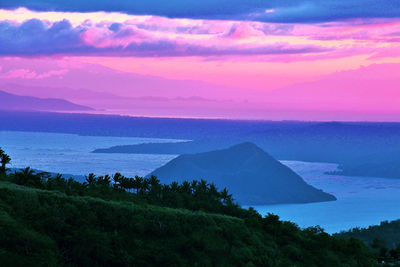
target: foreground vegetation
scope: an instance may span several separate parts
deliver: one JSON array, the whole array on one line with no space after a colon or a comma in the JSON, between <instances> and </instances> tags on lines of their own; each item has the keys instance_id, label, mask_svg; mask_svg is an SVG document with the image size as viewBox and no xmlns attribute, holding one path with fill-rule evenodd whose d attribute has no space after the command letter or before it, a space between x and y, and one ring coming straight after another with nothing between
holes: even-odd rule
<instances>
[{"instance_id":1,"label":"foreground vegetation","mask_svg":"<svg viewBox=\"0 0 400 267\"><path fill-rule=\"evenodd\" d=\"M336 234L337 237L346 238L356 238L361 240L368 244L378 257L379 261L392 262L400 263L400 220L390 221L392 222L385 221L380 223L380 225L370 226L367 228L355 228L349 231L343 232Z\"/></svg>"},{"instance_id":2,"label":"foreground vegetation","mask_svg":"<svg viewBox=\"0 0 400 267\"><path fill-rule=\"evenodd\" d=\"M155 177L145 179L138 177L131 179L120 175L96 177L91 173L83 184L60 176L52 177L45 173L36 173L28 168L11 174L6 172L5 163L0 173L0 262L5 266L212 266L375 266L377 262L375 256L363 242L355 238L346 239L330 236L318 227L300 230L294 223L280 221L276 215L261 216L253 209L245 210L236 205L231 195L225 190L219 191L212 185L204 181L178 184L161 185Z\"/></svg>"}]
</instances>

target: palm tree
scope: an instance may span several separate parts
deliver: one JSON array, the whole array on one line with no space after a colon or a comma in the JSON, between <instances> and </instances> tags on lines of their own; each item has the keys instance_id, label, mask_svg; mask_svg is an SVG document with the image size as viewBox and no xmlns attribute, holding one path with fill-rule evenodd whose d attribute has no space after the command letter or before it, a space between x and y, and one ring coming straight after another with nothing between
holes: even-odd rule
<instances>
[{"instance_id":1,"label":"palm tree","mask_svg":"<svg viewBox=\"0 0 400 267\"><path fill-rule=\"evenodd\" d=\"M180 187L182 192L184 193L191 194L191 186L189 182L185 180Z\"/></svg>"},{"instance_id":2,"label":"palm tree","mask_svg":"<svg viewBox=\"0 0 400 267\"><path fill-rule=\"evenodd\" d=\"M179 186L178 182L174 181L173 183L172 181L170 188L171 186L171 191L175 193L179 191Z\"/></svg>"},{"instance_id":3,"label":"palm tree","mask_svg":"<svg viewBox=\"0 0 400 267\"><path fill-rule=\"evenodd\" d=\"M193 180L191 183L191 185L192 193L195 194L197 190L198 181L197 180Z\"/></svg>"},{"instance_id":4,"label":"palm tree","mask_svg":"<svg viewBox=\"0 0 400 267\"><path fill-rule=\"evenodd\" d=\"M218 191L215 184L214 183L210 183L208 189L208 190L211 194L216 195Z\"/></svg>"},{"instance_id":5,"label":"palm tree","mask_svg":"<svg viewBox=\"0 0 400 267\"><path fill-rule=\"evenodd\" d=\"M210 183L208 189L208 193L213 200L217 200L218 201L220 197L220 195L215 184L214 183Z\"/></svg>"},{"instance_id":6,"label":"palm tree","mask_svg":"<svg viewBox=\"0 0 400 267\"><path fill-rule=\"evenodd\" d=\"M15 183L20 185L24 185L41 186L42 184L42 176L40 173L38 174L33 170L29 167L24 168L26 169L22 169L18 172L16 171L13 175L13 179Z\"/></svg>"},{"instance_id":7,"label":"palm tree","mask_svg":"<svg viewBox=\"0 0 400 267\"><path fill-rule=\"evenodd\" d=\"M4 149L3 151L0 147L0 165L1 163L0 170L0 175L5 175L6 173L6 165L10 163L11 161L11 159L9 155L5 154Z\"/></svg>"},{"instance_id":8,"label":"palm tree","mask_svg":"<svg viewBox=\"0 0 400 267\"><path fill-rule=\"evenodd\" d=\"M115 188L118 188L120 186L121 178L123 178L123 175L122 177L121 173L118 172L114 174L112 178L113 182Z\"/></svg>"},{"instance_id":9,"label":"palm tree","mask_svg":"<svg viewBox=\"0 0 400 267\"><path fill-rule=\"evenodd\" d=\"M149 184L150 184L152 188L155 187L157 187L160 183L160 181L156 176L152 175L149 180Z\"/></svg>"},{"instance_id":10,"label":"palm tree","mask_svg":"<svg viewBox=\"0 0 400 267\"><path fill-rule=\"evenodd\" d=\"M227 189L225 188L220 192L220 196L222 199L224 204L232 203L233 199L232 201L232 194L229 194Z\"/></svg>"},{"instance_id":11,"label":"palm tree","mask_svg":"<svg viewBox=\"0 0 400 267\"><path fill-rule=\"evenodd\" d=\"M40 172L35 174L41 179L39 180L47 181L51 178L51 174L48 172Z\"/></svg>"},{"instance_id":12,"label":"palm tree","mask_svg":"<svg viewBox=\"0 0 400 267\"><path fill-rule=\"evenodd\" d=\"M103 178L102 176L101 184L102 186L109 187L109 186L111 182L111 178L107 173Z\"/></svg>"},{"instance_id":13,"label":"palm tree","mask_svg":"<svg viewBox=\"0 0 400 267\"><path fill-rule=\"evenodd\" d=\"M161 189L160 181L156 176L152 175L149 179L150 190L149 194L153 196L160 197Z\"/></svg>"},{"instance_id":14,"label":"palm tree","mask_svg":"<svg viewBox=\"0 0 400 267\"><path fill-rule=\"evenodd\" d=\"M136 187L136 183L134 178L129 178L128 181L129 179L128 184L129 192L133 193L133 191Z\"/></svg>"},{"instance_id":15,"label":"palm tree","mask_svg":"<svg viewBox=\"0 0 400 267\"><path fill-rule=\"evenodd\" d=\"M90 186L91 188L94 187L94 186L97 181L96 175L95 175L92 173L90 173L86 178L86 180L85 180L89 188Z\"/></svg>"},{"instance_id":16,"label":"palm tree","mask_svg":"<svg viewBox=\"0 0 400 267\"><path fill-rule=\"evenodd\" d=\"M151 187L151 189L154 189L159 188L160 184L160 181L156 176L152 175L148 180L148 182Z\"/></svg>"},{"instance_id":17,"label":"palm tree","mask_svg":"<svg viewBox=\"0 0 400 267\"><path fill-rule=\"evenodd\" d=\"M136 194L140 193L138 192L141 191L142 191L144 179L142 177L136 176L135 177L134 188L136 188Z\"/></svg>"},{"instance_id":18,"label":"palm tree","mask_svg":"<svg viewBox=\"0 0 400 267\"><path fill-rule=\"evenodd\" d=\"M126 178L124 176L121 180L121 187L125 190L129 192L133 192L132 191L134 187L134 179L130 178Z\"/></svg>"},{"instance_id":19,"label":"palm tree","mask_svg":"<svg viewBox=\"0 0 400 267\"><path fill-rule=\"evenodd\" d=\"M147 192L150 188L149 179L145 178L146 179L143 179L141 190L142 195L143 194Z\"/></svg>"},{"instance_id":20,"label":"palm tree","mask_svg":"<svg viewBox=\"0 0 400 267\"><path fill-rule=\"evenodd\" d=\"M129 178L124 177L120 177L119 180L119 187L125 190L127 190L129 187L128 182L129 184Z\"/></svg>"},{"instance_id":21,"label":"palm tree","mask_svg":"<svg viewBox=\"0 0 400 267\"><path fill-rule=\"evenodd\" d=\"M51 189L56 189L56 188L64 186L66 183L66 181L61 174L58 174L52 178L47 180L46 185L47 189L53 190Z\"/></svg>"},{"instance_id":22,"label":"palm tree","mask_svg":"<svg viewBox=\"0 0 400 267\"><path fill-rule=\"evenodd\" d=\"M203 193L207 192L207 188L208 188L207 182L203 179L201 179L199 184L198 186L202 193Z\"/></svg>"}]
</instances>

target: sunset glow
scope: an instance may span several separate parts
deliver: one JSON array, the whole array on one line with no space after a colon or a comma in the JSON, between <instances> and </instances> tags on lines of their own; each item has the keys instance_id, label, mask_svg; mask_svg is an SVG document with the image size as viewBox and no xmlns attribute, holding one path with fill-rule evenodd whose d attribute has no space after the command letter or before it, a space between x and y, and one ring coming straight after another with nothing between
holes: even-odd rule
<instances>
[{"instance_id":1,"label":"sunset glow","mask_svg":"<svg viewBox=\"0 0 400 267\"><path fill-rule=\"evenodd\" d=\"M277 119L269 116L267 110L296 110L294 119L307 119L306 111L318 110L329 111L339 110L349 114L360 111L358 115L348 117L361 120L379 119L379 113L390 114L384 119L399 120L400 92L400 18L389 16L359 16L311 21L283 21L274 18L270 21L264 16L279 16L279 9L269 8L252 19L235 16L231 18L199 18L176 16L146 15L103 10L89 12L30 10L28 6L15 9L0 9L0 84L3 90L13 93L43 97L52 90L51 97L62 98L99 108L97 104L89 102L92 97L78 96L73 92L79 89L98 93L104 110L116 109L109 98L101 97L100 93L112 94L115 99L122 98L152 97L165 98L166 102L176 98L201 98L205 101L223 101L224 117ZM184 116L187 106L175 107L173 112L167 107L162 114L153 111L155 103L149 103L142 115ZM195 115L208 117L207 106L198 105ZM127 108L128 104L120 106L124 113L135 114L134 108ZM247 100L242 109L235 110L234 106ZM370 82L368 72L378 77ZM325 118L322 112L318 119Z\"/></svg>"}]
</instances>

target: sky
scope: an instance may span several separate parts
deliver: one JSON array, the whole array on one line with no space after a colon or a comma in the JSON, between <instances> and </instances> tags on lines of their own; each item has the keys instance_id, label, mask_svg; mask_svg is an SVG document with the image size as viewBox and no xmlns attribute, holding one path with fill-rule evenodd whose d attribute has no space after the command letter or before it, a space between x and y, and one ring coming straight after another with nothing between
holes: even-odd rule
<instances>
[{"instance_id":1,"label":"sky","mask_svg":"<svg viewBox=\"0 0 400 267\"><path fill-rule=\"evenodd\" d=\"M258 119L400 121L400 1L396 0L291 0L246 0L206 0L202 1L186 0L111 1L1 0L0 5L0 90L22 95L60 98L95 108L96 112L148 116Z\"/></svg>"}]
</instances>

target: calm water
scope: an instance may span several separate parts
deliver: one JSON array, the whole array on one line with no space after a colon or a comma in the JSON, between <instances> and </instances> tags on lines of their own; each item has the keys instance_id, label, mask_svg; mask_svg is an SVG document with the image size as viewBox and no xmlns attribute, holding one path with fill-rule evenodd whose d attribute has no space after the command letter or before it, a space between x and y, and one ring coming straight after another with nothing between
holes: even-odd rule
<instances>
[{"instance_id":1,"label":"calm water","mask_svg":"<svg viewBox=\"0 0 400 267\"><path fill-rule=\"evenodd\" d=\"M262 214L273 213L279 215L282 219L292 221L303 227L319 225L323 227L327 232L332 233L337 232L355 227L366 227L374 224L378 224L382 221L400 219L400 179L371 178L363 177L350 177L334 175L325 175L324 171L332 171L336 169L337 164L319 163L311 163L291 161L281 161L302 176L308 183L327 192L331 193L337 197L338 201L303 204L292 204L260 206L254 207Z\"/></svg>"},{"instance_id":2,"label":"calm water","mask_svg":"<svg viewBox=\"0 0 400 267\"><path fill-rule=\"evenodd\" d=\"M277 214L283 219L292 221L303 227L321 225L327 232L332 233L358 226L363 227L378 223L384 220L400 219L400 179L393 179L337 176L325 175L324 172L337 169L336 164L320 163L311 163L291 161L281 161L300 175L309 183L316 187L333 194L337 197L338 201L306 204L294 204L259 206L254 207L262 214L272 213ZM0 145L12 158L12 168L21 168L27 166L38 169L54 172L83 175L93 172L99 175L107 173L114 173L118 171L125 175L144 175L166 163L176 156L170 155L105 154L94 154L90 152L97 148L109 147L114 145L135 144L149 142L161 142L172 141L167 139L104 137L81 136L69 134L0 131Z\"/></svg>"},{"instance_id":3,"label":"calm water","mask_svg":"<svg viewBox=\"0 0 400 267\"><path fill-rule=\"evenodd\" d=\"M91 172L98 175L109 174L119 172L125 175L146 175L154 169L166 163L176 156L170 155L155 155L123 154L99 154L90 152L97 148L105 148L117 145L124 145L154 142L170 142L175 140L166 139L144 138L114 137L82 136L71 134L0 131L0 147L12 157L11 168L22 168L28 166L32 168L58 173L64 173L78 175L86 175Z\"/></svg>"}]
</instances>

